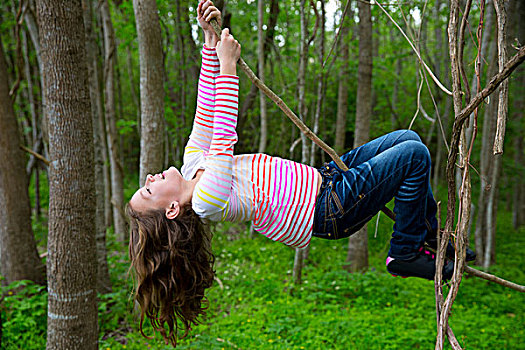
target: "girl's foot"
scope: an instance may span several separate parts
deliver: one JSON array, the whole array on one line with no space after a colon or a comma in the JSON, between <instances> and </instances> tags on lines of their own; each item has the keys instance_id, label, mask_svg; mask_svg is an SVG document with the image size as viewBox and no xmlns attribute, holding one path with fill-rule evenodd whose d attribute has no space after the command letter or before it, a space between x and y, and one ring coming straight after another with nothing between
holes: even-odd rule
<instances>
[{"instance_id":1,"label":"girl's foot","mask_svg":"<svg viewBox=\"0 0 525 350\"><path fill-rule=\"evenodd\" d=\"M396 259L388 256L386 260L386 264L388 272L395 276L410 277L417 277L432 280L434 279L435 271L435 255L429 251L422 249L420 249L417 256L409 260ZM453 262L447 262L444 266L442 272L443 280L448 280L452 277L454 266Z\"/></svg>"},{"instance_id":2,"label":"girl's foot","mask_svg":"<svg viewBox=\"0 0 525 350\"><path fill-rule=\"evenodd\" d=\"M455 255L455 249L451 241L449 241L449 242L446 249L446 257L450 259L454 259ZM473 250L468 247L466 249L466 260L467 262L476 260L476 254ZM435 250L437 250L437 238L430 238L425 241L425 243L431 248Z\"/></svg>"}]
</instances>

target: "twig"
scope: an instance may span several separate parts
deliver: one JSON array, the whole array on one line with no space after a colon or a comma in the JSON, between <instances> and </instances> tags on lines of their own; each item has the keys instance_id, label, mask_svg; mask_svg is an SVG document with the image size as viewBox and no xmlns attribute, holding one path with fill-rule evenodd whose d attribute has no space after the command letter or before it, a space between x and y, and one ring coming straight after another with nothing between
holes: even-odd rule
<instances>
[{"instance_id":1,"label":"twig","mask_svg":"<svg viewBox=\"0 0 525 350\"><path fill-rule=\"evenodd\" d=\"M468 23L468 17L470 12L472 0L467 0L465 6L465 10L464 10L460 28L458 42L458 56L460 72L465 85L465 99L467 103L469 102L471 97L470 94L470 88L467 75L466 74L463 60L464 44L464 37L466 26ZM483 11L480 17L480 22L479 26L483 26ZM481 1L484 3L484 0Z\"/></svg>"},{"instance_id":2,"label":"twig","mask_svg":"<svg viewBox=\"0 0 525 350\"><path fill-rule=\"evenodd\" d=\"M350 7L351 0L347 0L347 2L343 12L338 30L335 37L334 42L328 54L328 55L322 65L323 70L325 66L332 53L338 42L339 37L347 12Z\"/></svg>"},{"instance_id":3,"label":"twig","mask_svg":"<svg viewBox=\"0 0 525 350\"><path fill-rule=\"evenodd\" d=\"M500 84L525 60L525 45L518 50L518 52L509 60L508 60L501 71L493 77L483 90L476 95L461 112L457 117L458 121L463 122L482 102L486 98L497 89Z\"/></svg>"},{"instance_id":4,"label":"twig","mask_svg":"<svg viewBox=\"0 0 525 350\"><path fill-rule=\"evenodd\" d=\"M416 111L409 125L408 129L410 130L412 127L419 112L420 108L420 102L421 92L423 84L423 80L422 78L418 88L417 97L417 106Z\"/></svg>"},{"instance_id":5,"label":"twig","mask_svg":"<svg viewBox=\"0 0 525 350\"><path fill-rule=\"evenodd\" d=\"M50 162L43 156L34 151L26 146L21 145L18 147L24 151L32 155L36 158L40 160L47 166L49 166Z\"/></svg>"},{"instance_id":6,"label":"twig","mask_svg":"<svg viewBox=\"0 0 525 350\"><path fill-rule=\"evenodd\" d=\"M447 94L452 96L452 92L447 89L439 80L433 73L426 63L425 63L420 54L413 44L410 40L405 33L397 23L389 14L379 3L375 2L380 8L394 24L401 32L402 34L408 42L420 60L422 64L428 72L432 78L439 88Z\"/></svg>"},{"instance_id":7,"label":"twig","mask_svg":"<svg viewBox=\"0 0 525 350\"><path fill-rule=\"evenodd\" d=\"M514 290L524 293L525 291L525 285L520 285L516 283L508 281L497 276L481 271L465 265L465 272L477 277L493 282Z\"/></svg>"}]
</instances>

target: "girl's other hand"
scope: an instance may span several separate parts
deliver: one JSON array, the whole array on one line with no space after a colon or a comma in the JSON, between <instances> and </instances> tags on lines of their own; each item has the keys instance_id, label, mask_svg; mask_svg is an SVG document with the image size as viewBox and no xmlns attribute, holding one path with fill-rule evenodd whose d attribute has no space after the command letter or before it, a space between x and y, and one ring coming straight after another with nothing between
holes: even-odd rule
<instances>
[{"instance_id":1,"label":"girl's other hand","mask_svg":"<svg viewBox=\"0 0 525 350\"><path fill-rule=\"evenodd\" d=\"M208 0L200 0L197 9L197 17L199 25L201 26L204 32L205 36L205 42L208 47L215 47L216 43L219 39L209 22L213 19L216 19L220 27L222 24L221 13L214 5L212 1Z\"/></svg>"},{"instance_id":2,"label":"girl's other hand","mask_svg":"<svg viewBox=\"0 0 525 350\"><path fill-rule=\"evenodd\" d=\"M224 28L221 35L221 40L217 43L216 47L217 55L219 59L220 63L220 74L225 74L236 75L236 64L239 59L241 51L241 46L238 42L233 36L229 34L229 28Z\"/></svg>"}]
</instances>

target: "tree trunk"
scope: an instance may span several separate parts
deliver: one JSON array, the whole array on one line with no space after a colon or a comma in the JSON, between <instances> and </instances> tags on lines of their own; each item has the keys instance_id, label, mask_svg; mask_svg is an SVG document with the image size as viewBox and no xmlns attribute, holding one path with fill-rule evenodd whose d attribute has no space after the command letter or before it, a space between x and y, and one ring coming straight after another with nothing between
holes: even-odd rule
<instances>
[{"instance_id":1,"label":"tree trunk","mask_svg":"<svg viewBox=\"0 0 525 350\"><path fill-rule=\"evenodd\" d=\"M164 91L163 87L164 77L164 72L161 31L157 7L155 0L133 0L133 4L135 16L139 47L140 67L140 94L141 116L140 161L139 180L140 185L144 182L148 173L155 173L161 171L163 167L164 143L164 132L165 128L164 115Z\"/></svg>"},{"instance_id":2,"label":"tree trunk","mask_svg":"<svg viewBox=\"0 0 525 350\"><path fill-rule=\"evenodd\" d=\"M105 56L104 61L105 97L105 108L106 130L111 176L111 191L112 195L111 200L113 215L114 230L117 238L120 242L125 242L127 234L126 227L126 222L123 213L123 172L122 165L120 161L118 143L119 137L116 126L114 84L116 48L113 26L111 20L108 2L105 0L100 3L100 11L102 20L104 36L104 52Z\"/></svg>"},{"instance_id":3,"label":"tree trunk","mask_svg":"<svg viewBox=\"0 0 525 350\"><path fill-rule=\"evenodd\" d=\"M321 116L322 112L322 108L324 100L325 86L325 71L322 69L320 69L317 78L316 106L314 118L313 128L313 132L318 135L319 127L319 123ZM318 59L320 66L323 63L325 54L325 25L326 19L325 2L320 0L321 13L320 26L320 33L316 47L317 49ZM309 165L313 166L316 164L315 160L315 156L318 150L317 145L312 141L311 145L310 154L310 158Z\"/></svg>"},{"instance_id":4,"label":"tree trunk","mask_svg":"<svg viewBox=\"0 0 525 350\"><path fill-rule=\"evenodd\" d=\"M308 54L307 37L307 22L305 14L305 0L301 0L299 9L300 13L301 23L300 46L297 92L298 94L298 110L300 119L304 121L306 116L305 90L306 80L306 74ZM293 279L296 284L301 284L301 278L304 259L304 248L300 249L296 248L293 271ZM302 151L301 162L305 164L308 160L308 145L306 137L304 133L300 133L301 139L301 145Z\"/></svg>"},{"instance_id":5,"label":"tree trunk","mask_svg":"<svg viewBox=\"0 0 525 350\"><path fill-rule=\"evenodd\" d=\"M359 53L358 82L356 104L356 118L355 129L354 148L360 146L369 140L370 123L372 112L372 21L370 4L358 1L359 19L358 31L359 33ZM361 271L368 268L367 229L367 224L363 228L349 238L347 261L349 271L354 272Z\"/></svg>"},{"instance_id":6,"label":"tree trunk","mask_svg":"<svg viewBox=\"0 0 525 350\"><path fill-rule=\"evenodd\" d=\"M525 167L524 142L525 134L523 126L525 109L525 67L521 66L516 69L514 81L512 83L512 87L514 94L514 123L517 127L514 128L515 135L514 140L514 162L517 170L514 176L513 187L513 224L515 228L525 225L525 193L524 188L525 180ZM517 28L517 38L520 43L525 43L525 21L522 19L525 18L525 2L521 1L517 5L517 9L514 14Z\"/></svg>"},{"instance_id":7,"label":"tree trunk","mask_svg":"<svg viewBox=\"0 0 525 350\"><path fill-rule=\"evenodd\" d=\"M495 132L495 124L497 116L497 103L491 103L485 107L482 134L482 140L480 158L480 191L478 201L478 211L475 234L475 244L477 256L476 264L483 265L486 245L486 235L489 229L486 225L488 221L493 221L493 218L487 218L487 214L494 213L493 208L488 213L488 202L490 191L494 188L495 184L491 183L491 177L494 157L492 153L492 149ZM497 71L497 60L496 41L492 41L490 45L488 58L489 66L486 74L488 78L492 77Z\"/></svg>"},{"instance_id":8,"label":"tree trunk","mask_svg":"<svg viewBox=\"0 0 525 350\"><path fill-rule=\"evenodd\" d=\"M340 51L338 56L341 63L340 63L338 83L338 89L337 112L335 134L335 143L334 148L337 153L341 154L345 152L346 120L348 112L348 95L349 73L349 44L350 22L351 18L346 15L341 24L340 39Z\"/></svg>"},{"instance_id":9,"label":"tree trunk","mask_svg":"<svg viewBox=\"0 0 525 350\"><path fill-rule=\"evenodd\" d=\"M264 61L265 61L272 47L275 33L275 28L280 10L279 4L279 0L271 0L270 6L270 10L268 22L264 43L263 56L264 54ZM238 130L243 130L243 124L245 120L246 113L253 107L254 100L257 95L258 89L256 85L252 83L249 93L243 98L243 102L240 107L239 114L239 121ZM224 23L223 27L226 27L226 23ZM259 73L257 70L257 76Z\"/></svg>"},{"instance_id":10,"label":"tree trunk","mask_svg":"<svg viewBox=\"0 0 525 350\"><path fill-rule=\"evenodd\" d=\"M96 230L97 270L97 291L100 293L106 293L111 291L111 284L107 261L105 209L105 182L100 180L104 179L104 163L103 156L104 148L103 148L105 136L104 131L101 127L102 113L102 106L98 76L98 64L96 55L97 49L95 39L92 27L93 14L91 4L92 0L82 0L84 15L84 21L86 33L86 53L89 82L89 86L94 144L94 171L95 179L101 179L95 182L96 206L95 224Z\"/></svg>"},{"instance_id":11,"label":"tree trunk","mask_svg":"<svg viewBox=\"0 0 525 350\"><path fill-rule=\"evenodd\" d=\"M258 70L259 78L264 84L265 80L264 67L265 62L264 47L264 33L263 29L264 17L264 0L258 0ZM259 153L264 153L266 149L268 128L267 125L266 97L263 91L259 91L260 105L260 138L258 150Z\"/></svg>"},{"instance_id":12,"label":"tree trunk","mask_svg":"<svg viewBox=\"0 0 525 350\"><path fill-rule=\"evenodd\" d=\"M28 279L41 284L45 284L45 273L44 266L39 258L31 224L31 209L28 191L28 178L25 168L25 157L20 148L20 135L11 99L9 95L9 90L7 74L7 66L2 43L0 40L0 204L0 255L0 266L1 274L6 278L1 283L8 284L17 280Z\"/></svg>"},{"instance_id":13,"label":"tree trunk","mask_svg":"<svg viewBox=\"0 0 525 350\"><path fill-rule=\"evenodd\" d=\"M93 151L93 134L86 63L85 37L81 4L79 0L60 1L56 0L41 0L38 4L38 16L40 25L44 86L44 92L49 108L47 109L49 125L50 157L49 175L50 183L48 254L48 288L47 349L97 349L96 260L95 233L95 195Z\"/></svg>"}]
</instances>

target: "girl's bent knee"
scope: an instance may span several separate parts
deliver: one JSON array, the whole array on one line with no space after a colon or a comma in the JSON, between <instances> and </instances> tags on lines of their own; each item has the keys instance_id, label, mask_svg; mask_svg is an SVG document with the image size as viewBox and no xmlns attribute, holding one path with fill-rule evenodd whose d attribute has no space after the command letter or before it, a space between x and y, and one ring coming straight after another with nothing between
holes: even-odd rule
<instances>
[{"instance_id":1,"label":"girl's bent knee","mask_svg":"<svg viewBox=\"0 0 525 350\"><path fill-rule=\"evenodd\" d=\"M401 134L400 139L403 141L418 141L416 142L422 143L422 141L420 137L415 131L406 129L404 130L399 130L400 134Z\"/></svg>"}]
</instances>

